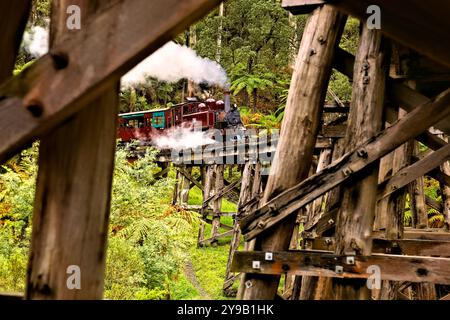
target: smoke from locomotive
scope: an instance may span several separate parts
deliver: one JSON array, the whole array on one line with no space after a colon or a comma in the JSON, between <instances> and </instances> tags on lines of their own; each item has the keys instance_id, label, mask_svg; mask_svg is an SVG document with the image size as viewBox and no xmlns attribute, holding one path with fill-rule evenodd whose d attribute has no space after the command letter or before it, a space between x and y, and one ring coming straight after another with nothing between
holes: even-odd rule
<instances>
[{"instance_id":1,"label":"smoke from locomotive","mask_svg":"<svg viewBox=\"0 0 450 320\"><path fill-rule=\"evenodd\" d=\"M206 58L199 57L194 50L186 46L182 46L171 41L166 44L146 59L139 64L122 78L122 86L129 87L144 83L148 77L153 77L159 80L169 82L176 82L182 79L189 79L196 83L206 83L212 86L218 86L227 89L229 86L229 81L225 70L216 62Z\"/></svg>"}]
</instances>

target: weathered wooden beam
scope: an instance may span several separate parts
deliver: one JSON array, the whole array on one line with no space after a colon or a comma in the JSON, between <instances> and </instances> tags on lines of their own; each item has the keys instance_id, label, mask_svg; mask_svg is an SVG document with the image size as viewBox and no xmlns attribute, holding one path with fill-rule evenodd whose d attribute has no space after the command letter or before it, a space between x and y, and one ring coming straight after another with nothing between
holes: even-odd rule
<instances>
[{"instance_id":1,"label":"weathered wooden beam","mask_svg":"<svg viewBox=\"0 0 450 320\"><path fill-rule=\"evenodd\" d=\"M389 50L389 42L385 40L379 30L371 30L363 24L357 53L355 61L351 104L347 131L345 140L345 151L349 151L373 137L382 129L386 81L390 61ZM336 224L336 253L354 252L358 254L370 255L372 243L370 237L376 212L376 196L379 168L379 161L375 161L372 165L362 171L357 180L350 180L341 185L342 191L341 203ZM335 293L337 299L367 299L371 296L369 289L359 280L344 282L333 282Z\"/></svg>"},{"instance_id":2,"label":"weathered wooden beam","mask_svg":"<svg viewBox=\"0 0 450 320\"><path fill-rule=\"evenodd\" d=\"M212 244L218 241L218 239L225 237L230 236L232 235L234 231L233 230L229 230L223 233L217 234L211 237L200 241L200 245L205 245Z\"/></svg>"},{"instance_id":3,"label":"weathered wooden beam","mask_svg":"<svg viewBox=\"0 0 450 320\"><path fill-rule=\"evenodd\" d=\"M209 197L205 200L203 202L203 207L207 207L210 202L214 202L223 197L232 191L235 187L241 183L241 179L240 179L228 184L225 188L221 188L218 192L213 195Z\"/></svg>"},{"instance_id":4,"label":"weathered wooden beam","mask_svg":"<svg viewBox=\"0 0 450 320\"><path fill-rule=\"evenodd\" d=\"M116 140L116 120L119 104L119 84L112 83L102 91L90 107L82 110L69 120L48 135L44 135L40 141L38 178L36 188L30 256L26 293L27 299L103 299L104 274L106 259L106 242L108 230L112 181ZM107 2L97 0L59 0L54 3L52 14L53 24L63 21L63 28L53 30L52 47L61 43L69 31L65 26L67 15L67 7L74 4L80 6L86 19L95 15ZM72 288L67 285L68 268L73 267L79 268L80 288Z\"/></svg>"},{"instance_id":5,"label":"weathered wooden beam","mask_svg":"<svg viewBox=\"0 0 450 320\"><path fill-rule=\"evenodd\" d=\"M392 240L375 238L376 239L372 239L372 253L395 254L402 255L421 256L450 257L450 241L438 240L403 239ZM310 244L307 248L312 250L333 251L335 250L335 239L332 237L320 237L312 239L306 241Z\"/></svg>"},{"instance_id":6,"label":"weathered wooden beam","mask_svg":"<svg viewBox=\"0 0 450 320\"><path fill-rule=\"evenodd\" d=\"M450 22L447 18L450 14L450 3L439 0L433 0L425 2L421 0L409 0L406 6L403 1L377 0L347 0L337 1L327 0L326 2L350 14L358 17L365 22L371 14L367 13L368 6L375 5L380 6L381 12L381 31L405 46L412 48L421 53L444 65L450 66L450 44L441 42L449 36L446 31L450 29Z\"/></svg>"},{"instance_id":7,"label":"weathered wooden beam","mask_svg":"<svg viewBox=\"0 0 450 320\"><path fill-rule=\"evenodd\" d=\"M212 218L211 239L212 238L211 244L216 244L217 241L213 239L218 235L220 223L220 214L222 203L222 199L219 197L213 201L212 205L213 209ZM224 165L214 165L215 176L214 187L214 194L218 194L223 188L224 182L223 184L224 179L223 174L224 176ZM204 207L205 205L203 202L202 206Z\"/></svg>"},{"instance_id":8,"label":"weathered wooden beam","mask_svg":"<svg viewBox=\"0 0 450 320\"><path fill-rule=\"evenodd\" d=\"M361 145L353 151L346 154L321 172L314 175L293 187L283 192L273 199L242 219L239 223L246 239L251 239L291 215L297 210L338 185L368 166L410 139L420 134L436 122L450 114L450 89L449 89L411 112L374 138Z\"/></svg>"},{"instance_id":9,"label":"weathered wooden beam","mask_svg":"<svg viewBox=\"0 0 450 320\"><path fill-rule=\"evenodd\" d=\"M437 211L442 213L443 209L443 204L440 202L428 196L425 196L425 201L427 205Z\"/></svg>"},{"instance_id":10,"label":"weathered wooden beam","mask_svg":"<svg viewBox=\"0 0 450 320\"><path fill-rule=\"evenodd\" d=\"M152 177L155 179L160 179L164 177L168 174L170 170L170 166L168 166L166 167L159 172L158 172Z\"/></svg>"},{"instance_id":11,"label":"weathered wooden beam","mask_svg":"<svg viewBox=\"0 0 450 320\"><path fill-rule=\"evenodd\" d=\"M412 220L412 226L419 228L426 228L428 224L428 211L426 207L425 198L424 183L424 179L423 174L411 182L408 186L409 193L410 197L410 205ZM408 157L411 158L419 154L419 146L417 142L412 140L407 143L407 149Z\"/></svg>"},{"instance_id":12,"label":"weathered wooden beam","mask_svg":"<svg viewBox=\"0 0 450 320\"><path fill-rule=\"evenodd\" d=\"M272 168L273 174L269 175L262 202L265 203L274 197L280 192L293 186L307 177L311 166L315 144L320 126L321 116L332 65L333 56L345 24L346 16L340 14L329 6L321 6L316 9L309 18L302 39L293 74L279 141ZM243 295L243 299L274 299L279 283L279 276L257 276L245 274L244 283L251 283L251 286L246 286ZM283 250L288 249L295 222L296 216L292 215L285 223L278 225L272 234L268 233L255 240L255 248L271 248L271 250Z\"/></svg>"},{"instance_id":13,"label":"weathered wooden beam","mask_svg":"<svg viewBox=\"0 0 450 320\"><path fill-rule=\"evenodd\" d=\"M448 232L450 229L450 186L449 182L444 178L448 178L450 174L450 162L446 161L441 166L438 171L439 176L443 177L439 180L441 191L441 195L443 203L443 207L442 212L444 216L444 227ZM448 136L442 135L442 138L449 142Z\"/></svg>"},{"instance_id":14,"label":"weathered wooden beam","mask_svg":"<svg viewBox=\"0 0 450 320\"><path fill-rule=\"evenodd\" d=\"M319 134L323 137L326 138L341 138L345 137L347 126L348 125L323 125L321 129Z\"/></svg>"},{"instance_id":15,"label":"weathered wooden beam","mask_svg":"<svg viewBox=\"0 0 450 320\"><path fill-rule=\"evenodd\" d=\"M325 113L348 113L350 109L350 107L346 105L347 106L331 105L325 105L323 111Z\"/></svg>"},{"instance_id":16,"label":"weathered wooden beam","mask_svg":"<svg viewBox=\"0 0 450 320\"><path fill-rule=\"evenodd\" d=\"M229 226L224 224L225 223L220 222L219 227L224 229L227 230L231 230L234 228ZM206 223L211 224L212 226L213 220L205 218L201 219Z\"/></svg>"},{"instance_id":17,"label":"weathered wooden beam","mask_svg":"<svg viewBox=\"0 0 450 320\"><path fill-rule=\"evenodd\" d=\"M119 80L129 70L192 23L206 14L222 0L153 0L125 0L116 2L100 13L85 26L54 47L50 53L40 59L26 70L0 87L0 97L5 98L0 103L0 163L19 150L26 144L59 125L92 102L103 90Z\"/></svg>"},{"instance_id":18,"label":"weathered wooden beam","mask_svg":"<svg viewBox=\"0 0 450 320\"><path fill-rule=\"evenodd\" d=\"M405 228L404 232L403 239L414 240L430 240L443 241L450 242L450 233L446 232L442 229L425 229ZM373 237L382 239L385 238L385 234L379 231L373 231Z\"/></svg>"},{"instance_id":19,"label":"weathered wooden beam","mask_svg":"<svg viewBox=\"0 0 450 320\"><path fill-rule=\"evenodd\" d=\"M425 175L432 170L440 166L444 162L450 159L450 144L447 145L438 150L431 153L430 155L399 171L391 177L382 182L379 187L379 198L383 198L388 196L418 178Z\"/></svg>"},{"instance_id":20,"label":"weathered wooden beam","mask_svg":"<svg viewBox=\"0 0 450 320\"><path fill-rule=\"evenodd\" d=\"M397 120L395 106L399 105L408 112L410 112L415 108L427 102L429 98L401 83L391 78L387 85L388 93L388 97L393 100L397 104L387 104L386 113L386 121L391 123ZM350 80L353 79L353 69L355 58L352 54L340 48L338 48L335 55L335 59L333 65L337 70L347 76ZM433 149L439 148L439 140L443 140L425 132L426 136L421 135L417 136L420 141ZM450 117L442 119L433 126L449 135L450 135Z\"/></svg>"},{"instance_id":21,"label":"weathered wooden beam","mask_svg":"<svg viewBox=\"0 0 450 320\"><path fill-rule=\"evenodd\" d=\"M442 301L446 300L449 301L450 299L450 293L446 295L439 299L440 300L444 300Z\"/></svg>"},{"instance_id":22,"label":"weathered wooden beam","mask_svg":"<svg viewBox=\"0 0 450 320\"><path fill-rule=\"evenodd\" d=\"M324 4L326 2L323 0L282 0L282 7L289 11L293 14L305 14L310 13L319 6Z\"/></svg>"},{"instance_id":23,"label":"weathered wooden beam","mask_svg":"<svg viewBox=\"0 0 450 320\"><path fill-rule=\"evenodd\" d=\"M232 272L241 272L257 274L279 275L289 273L301 275L328 277L347 279L365 279L373 275L369 270L370 265L380 267L380 276L382 280L422 282L431 282L439 284L450 284L450 259L444 258L375 254L368 256L346 256L336 255L332 252L300 250L301 251L277 252L272 252L272 260L266 259L266 252L256 251L236 252L233 259ZM342 271L337 271L336 267L342 267Z\"/></svg>"},{"instance_id":24,"label":"weathered wooden beam","mask_svg":"<svg viewBox=\"0 0 450 320\"><path fill-rule=\"evenodd\" d=\"M0 60L1 64L0 69L0 83L12 76L16 58L28 18L31 5L31 0L18 0L14 1L0 1Z\"/></svg>"},{"instance_id":25,"label":"weathered wooden beam","mask_svg":"<svg viewBox=\"0 0 450 320\"><path fill-rule=\"evenodd\" d=\"M232 260L234 253L238 248L240 244L241 238L241 234L239 226L235 220L234 223L233 230L234 230L230 245L227 263L226 267L225 278L223 288L225 294L229 294L230 288L234 282L235 276L231 274L231 266ZM241 179L241 187L239 200L238 207L238 211L243 203L247 202L251 196L252 190L252 173L254 165L249 162L246 163L242 172Z\"/></svg>"},{"instance_id":26,"label":"weathered wooden beam","mask_svg":"<svg viewBox=\"0 0 450 320\"><path fill-rule=\"evenodd\" d=\"M440 184L450 187L450 176L446 174L440 170L436 168L437 169L431 170L431 171L427 173L427 175L440 182Z\"/></svg>"}]
</instances>

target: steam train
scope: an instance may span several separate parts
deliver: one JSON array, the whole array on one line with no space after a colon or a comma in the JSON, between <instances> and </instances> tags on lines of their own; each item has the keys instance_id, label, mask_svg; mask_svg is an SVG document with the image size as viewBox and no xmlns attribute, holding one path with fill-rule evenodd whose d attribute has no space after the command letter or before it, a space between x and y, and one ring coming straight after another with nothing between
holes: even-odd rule
<instances>
[{"instance_id":1,"label":"steam train","mask_svg":"<svg viewBox=\"0 0 450 320\"><path fill-rule=\"evenodd\" d=\"M129 142L133 140L139 140L151 144L152 139L156 136L160 135L166 130L174 127L189 126L201 126L202 130L206 130L214 128L219 129L223 129L227 126L224 120L225 115L229 110L229 95L225 94L225 101L220 100L208 99L203 102L199 101L195 98L188 98L186 102L178 104L168 108L120 114L118 119L119 123L118 128L118 138L123 142Z\"/></svg>"}]
</instances>

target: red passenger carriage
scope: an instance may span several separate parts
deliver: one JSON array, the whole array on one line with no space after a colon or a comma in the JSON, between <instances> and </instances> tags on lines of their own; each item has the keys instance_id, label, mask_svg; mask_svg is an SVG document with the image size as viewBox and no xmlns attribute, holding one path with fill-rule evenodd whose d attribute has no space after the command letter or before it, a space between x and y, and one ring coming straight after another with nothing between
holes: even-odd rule
<instances>
[{"instance_id":1,"label":"red passenger carriage","mask_svg":"<svg viewBox=\"0 0 450 320\"><path fill-rule=\"evenodd\" d=\"M201 126L202 130L207 130L217 127L223 118L223 114L227 109L223 101L216 101L213 99L209 99L204 102L194 101L189 101L166 108L120 114L119 119L118 137L124 142L129 142L133 140L140 140L150 143L154 137L161 134L166 130L175 127L185 126L186 127Z\"/></svg>"}]
</instances>

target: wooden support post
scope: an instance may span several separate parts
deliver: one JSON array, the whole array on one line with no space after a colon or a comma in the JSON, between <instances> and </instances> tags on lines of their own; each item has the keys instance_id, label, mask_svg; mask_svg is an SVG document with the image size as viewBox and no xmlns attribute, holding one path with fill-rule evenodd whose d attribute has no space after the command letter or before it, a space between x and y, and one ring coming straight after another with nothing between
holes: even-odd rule
<instances>
[{"instance_id":1,"label":"wooden support post","mask_svg":"<svg viewBox=\"0 0 450 320\"><path fill-rule=\"evenodd\" d=\"M116 119L119 103L117 82L105 87L101 94L91 106L84 109L63 125L40 140L39 168L33 217L33 228L26 294L27 299L102 299L111 192L116 140ZM99 12L105 3L101 1L73 0L54 1L54 9L52 15L52 45L58 45L67 35L67 28L54 28L54 26L66 21L68 5L76 4L80 6L86 20ZM75 290L67 285L70 271L77 273L81 281L81 287Z\"/></svg>"},{"instance_id":2,"label":"wooden support post","mask_svg":"<svg viewBox=\"0 0 450 320\"><path fill-rule=\"evenodd\" d=\"M307 276L295 276L293 286L293 290L292 299L308 300L312 299L313 296L319 282L323 280L317 277ZM325 197L323 196L316 199L312 204L309 209L307 219L304 228L306 231L306 225L309 231L315 226L317 222L320 218L322 210L322 204ZM331 163L331 159L334 157L340 157L336 155L339 151L337 146L334 150L330 149L326 149L322 150L319 156L318 164L316 172L320 172L322 170ZM340 192L337 190L338 194Z\"/></svg>"},{"instance_id":3,"label":"wooden support post","mask_svg":"<svg viewBox=\"0 0 450 320\"><path fill-rule=\"evenodd\" d=\"M317 198L312 204L310 212L309 211L310 214L307 219L307 221L314 221L318 219L322 210L323 201L325 197L321 196L321 197ZM320 153L317 167L316 172L320 172L321 171L327 166L331 163L332 151L332 149L323 149Z\"/></svg>"},{"instance_id":4,"label":"wooden support post","mask_svg":"<svg viewBox=\"0 0 450 320\"><path fill-rule=\"evenodd\" d=\"M234 276L231 272L231 265L233 256L239 246L241 238L241 234L239 226L236 220L233 229L234 230L230 246L227 263L225 276L225 280L223 288L224 294L227 296L231 296L235 294L231 289L234 281L230 281ZM247 162L244 167L242 174L241 192L240 194L238 206L238 215L240 206L250 200L252 195L252 184L253 186L252 172L254 165L249 162Z\"/></svg>"},{"instance_id":5,"label":"wooden support post","mask_svg":"<svg viewBox=\"0 0 450 320\"><path fill-rule=\"evenodd\" d=\"M440 186L442 194L443 206L444 224L444 228L446 231L450 231L450 186L440 181ZM440 170L441 172L446 175L450 175L450 165L449 161L446 161L441 165ZM448 137L446 136L442 136L441 138L448 142Z\"/></svg>"},{"instance_id":6,"label":"wooden support post","mask_svg":"<svg viewBox=\"0 0 450 320\"><path fill-rule=\"evenodd\" d=\"M406 192L405 188L399 188L396 192L392 193L387 199L388 203L386 210L386 239L398 239L403 237L403 233L404 223L403 225L406 197ZM407 154L407 144L403 144L393 152L392 169L393 174L394 174L404 168L410 163ZM403 109L399 109L399 118L401 118L407 114Z\"/></svg>"},{"instance_id":7,"label":"wooden support post","mask_svg":"<svg viewBox=\"0 0 450 320\"><path fill-rule=\"evenodd\" d=\"M403 224L406 196L406 191L404 187L398 189L387 197L380 200L377 204L377 215L383 217L383 222L381 228L385 229L386 239L399 239L403 237ZM408 165L409 161L407 151L407 144L404 144L398 148L387 156L386 162L390 161L390 163L385 164L390 168L390 173L379 174L383 182L385 175L393 175ZM381 288L372 290L372 296L377 295L379 300L396 300L400 283L392 281L383 281ZM400 108L398 112L398 118L402 118L407 112ZM376 226L374 229L378 229Z\"/></svg>"},{"instance_id":8,"label":"wooden support post","mask_svg":"<svg viewBox=\"0 0 450 320\"><path fill-rule=\"evenodd\" d=\"M346 141L346 150L348 151L365 141L375 136L382 128L382 120L387 72L389 63L387 41L383 40L380 30L370 30L363 24L358 51L355 62L352 97ZM344 183L344 187L341 205L338 215L336 231L336 253L341 254L357 254L370 255L372 247L371 237L376 209L378 178L378 163L375 162L360 174L357 180L351 179L348 183ZM369 292L365 281L355 280L344 281L336 280L333 285L336 299L369 299Z\"/></svg>"},{"instance_id":9,"label":"wooden support post","mask_svg":"<svg viewBox=\"0 0 450 320\"><path fill-rule=\"evenodd\" d=\"M283 190L293 186L307 177L311 164L315 144L320 125L321 116L334 53L345 25L346 17L330 7L326 5L315 10L308 20L302 40L293 75L279 141L272 169L274 174L269 177L262 202L266 202ZM275 299L280 276L274 276L247 274L244 279L245 285L243 299ZM287 219L284 223L273 228L270 233L263 234L255 243L255 249L261 249L270 251L288 249L296 216Z\"/></svg>"},{"instance_id":10,"label":"wooden support post","mask_svg":"<svg viewBox=\"0 0 450 320\"><path fill-rule=\"evenodd\" d=\"M202 180L204 188L203 189L203 200L206 200L210 195L212 187L214 172L212 168L214 167L212 166L205 166L203 167L202 168ZM203 246L203 242L205 234L205 223L201 223L199 232L197 245L199 247ZM201 215L204 220L206 219L207 212L206 211L208 207L205 208L202 203Z\"/></svg>"},{"instance_id":11,"label":"wooden support post","mask_svg":"<svg viewBox=\"0 0 450 320\"><path fill-rule=\"evenodd\" d=\"M213 201L213 218L211 232L211 237L212 239L211 244L216 247L217 243L216 237L219 233L220 221L221 205L222 201L222 197L218 197L217 199ZM224 183L224 165L214 165L215 169L214 194L218 193L222 190Z\"/></svg>"},{"instance_id":12,"label":"wooden support post","mask_svg":"<svg viewBox=\"0 0 450 320\"><path fill-rule=\"evenodd\" d=\"M177 167L176 172L174 187L172 199L172 205L176 205L178 202L179 187L180 185L181 175L178 169Z\"/></svg>"},{"instance_id":13,"label":"wooden support post","mask_svg":"<svg viewBox=\"0 0 450 320\"><path fill-rule=\"evenodd\" d=\"M301 300L326 300L331 299L330 292L332 292L332 279L324 277L302 276L300 287L299 298ZM331 212L337 212L339 207L341 198L341 188L338 186L330 191L327 196L324 213L322 219L324 222L324 228L318 225L315 229L317 234L321 235L330 229L334 229L335 226L336 214ZM332 161L339 159L344 153L344 139L337 139L333 146Z\"/></svg>"},{"instance_id":14,"label":"wooden support post","mask_svg":"<svg viewBox=\"0 0 450 320\"><path fill-rule=\"evenodd\" d=\"M377 204L377 209L374 222L374 230L386 230L387 221L387 208L390 202L388 198L384 199L380 199ZM392 152L380 159L379 174L379 184L388 179L392 176L393 172L393 162L394 152ZM390 126L387 123L386 126Z\"/></svg>"},{"instance_id":15,"label":"wooden support post","mask_svg":"<svg viewBox=\"0 0 450 320\"><path fill-rule=\"evenodd\" d=\"M28 18L31 5L31 0L17 0L13 1L0 1L0 60L1 64L0 69L0 84L12 75L16 59L16 58Z\"/></svg>"},{"instance_id":16,"label":"wooden support post","mask_svg":"<svg viewBox=\"0 0 450 320\"><path fill-rule=\"evenodd\" d=\"M183 176L181 186L180 203L182 204L186 204L188 203L190 188L190 181L184 174ZM192 175L192 166L188 166L190 167L186 167L185 170L189 175Z\"/></svg>"},{"instance_id":17,"label":"wooden support post","mask_svg":"<svg viewBox=\"0 0 450 320\"><path fill-rule=\"evenodd\" d=\"M426 205L425 201L424 188L424 184L423 177L419 177L414 181L409 184L410 204L412 215L412 219L413 223L412 227L417 228L427 228L428 222L428 217ZM410 157L418 154L418 144L414 139L408 143L408 153Z\"/></svg>"}]
</instances>

